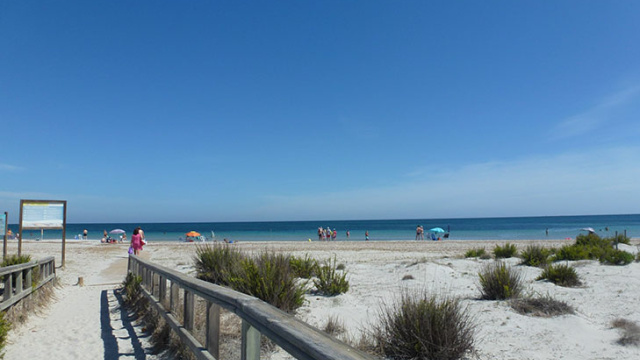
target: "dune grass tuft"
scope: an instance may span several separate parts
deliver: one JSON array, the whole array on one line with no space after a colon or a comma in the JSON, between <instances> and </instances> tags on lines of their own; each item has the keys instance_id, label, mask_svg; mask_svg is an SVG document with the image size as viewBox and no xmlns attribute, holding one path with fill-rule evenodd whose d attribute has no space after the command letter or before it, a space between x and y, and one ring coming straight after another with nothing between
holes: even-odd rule
<instances>
[{"instance_id":1,"label":"dune grass tuft","mask_svg":"<svg viewBox=\"0 0 640 360\"><path fill-rule=\"evenodd\" d=\"M494 255L496 259L504 258L508 258L515 257L517 254L517 249L515 245L510 243L507 243L503 246L496 245L496 246L493 251Z\"/></svg>"},{"instance_id":2,"label":"dune grass tuft","mask_svg":"<svg viewBox=\"0 0 640 360\"><path fill-rule=\"evenodd\" d=\"M293 256L290 257L290 265L296 276L301 278L308 279L312 278L317 274L318 270L318 262L307 254L306 254L304 258L300 258Z\"/></svg>"},{"instance_id":3,"label":"dune grass tuft","mask_svg":"<svg viewBox=\"0 0 640 360\"><path fill-rule=\"evenodd\" d=\"M465 258L478 257L480 257L486 254L486 251L484 247L480 248L470 249L465 253Z\"/></svg>"},{"instance_id":4,"label":"dune grass tuft","mask_svg":"<svg viewBox=\"0 0 640 360\"><path fill-rule=\"evenodd\" d=\"M333 260L329 259L320 266L318 271L317 278L313 280L314 285L319 293L329 296L333 296L345 293L349 290L349 282L346 278L348 272L337 270L336 259L334 256Z\"/></svg>"},{"instance_id":5,"label":"dune grass tuft","mask_svg":"<svg viewBox=\"0 0 640 360\"><path fill-rule=\"evenodd\" d=\"M479 273L479 281L481 294L481 298L487 300L501 300L513 298L517 298L521 293L523 286L522 274L519 271L508 266L504 262L496 261L484 266Z\"/></svg>"},{"instance_id":6,"label":"dune grass tuft","mask_svg":"<svg viewBox=\"0 0 640 360\"><path fill-rule=\"evenodd\" d=\"M547 296L535 297L529 297L518 299L513 299L510 303L511 307L519 313L525 315L529 315L541 317L550 317L569 314L574 314L574 309L565 302L554 299L548 295Z\"/></svg>"},{"instance_id":7,"label":"dune grass tuft","mask_svg":"<svg viewBox=\"0 0 640 360\"><path fill-rule=\"evenodd\" d=\"M531 266L535 267L544 266L548 264L551 253L548 249L538 245L528 245L521 253L520 255L522 259L522 264L527 266Z\"/></svg>"},{"instance_id":8,"label":"dune grass tuft","mask_svg":"<svg viewBox=\"0 0 640 360\"><path fill-rule=\"evenodd\" d=\"M633 322L622 318L618 318L612 322L612 326L621 330L622 331L622 335L618 341L619 344L627 346L627 345L640 346L640 326Z\"/></svg>"},{"instance_id":9,"label":"dune grass tuft","mask_svg":"<svg viewBox=\"0 0 640 360\"><path fill-rule=\"evenodd\" d=\"M582 282L579 277L575 269L571 266L567 264L553 264L544 268L543 272L535 280L548 280L553 283L560 286L568 287L572 287L581 286Z\"/></svg>"},{"instance_id":10,"label":"dune grass tuft","mask_svg":"<svg viewBox=\"0 0 640 360\"><path fill-rule=\"evenodd\" d=\"M286 312L293 312L303 304L307 283L299 281L290 256L266 250L254 256L249 256L241 252L237 247L226 244L207 244L198 247L194 259L197 276L200 279L231 288L235 290L258 298ZM294 264L303 264L304 260L299 262L294 259ZM309 259L308 264L314 264Z\"/></svg>"},{"instance_id":11,"label":"dune grass tuft","mask_svg":"<svg viewBox=\"0 0 640 360\"><path fill-rule=\"evenodd\" d=\"M379 323L374 325L372 333L379 352L391 359L444 359L448 360L459 359L472 349L474 342L475 325L467 311L461 305L459 300L455 298L442 298L424 293L412 293L405 290L395 303L388 305L383 304L380 309Z\"/></svg>"}]
</instances>

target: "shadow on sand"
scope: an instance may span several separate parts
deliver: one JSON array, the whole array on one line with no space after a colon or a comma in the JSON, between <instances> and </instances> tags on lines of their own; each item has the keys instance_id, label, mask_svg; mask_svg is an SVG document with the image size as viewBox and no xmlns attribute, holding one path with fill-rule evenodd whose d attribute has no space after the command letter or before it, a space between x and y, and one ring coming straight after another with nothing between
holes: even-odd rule
<instances>
[{"instance_id":1,"label":"shadow on sand","mask_svg":"<svg viewBox=\"0 0 640 360\"><path fill-rule=\"evenodd\" d=\"M101 291L101 305L100 309L101 323L101 335L104 345L104 359L108 360L125 358L130 359L132 358L137 360L146 359L146 354L141 342L141 337L136 333L133 322L137 317L122 306L123 302L122 296L118 289L111 289ZM118 344L118 340L122 342L129 341L131 346L127 345L125 351L133 349L125 353L120 351ZM112 320L117 323L116 327L112 324L111 313L119 313L119 320ZM127 331L128 336L117 336L116 331L124 329Z\"/></svg>"}]
</instances>

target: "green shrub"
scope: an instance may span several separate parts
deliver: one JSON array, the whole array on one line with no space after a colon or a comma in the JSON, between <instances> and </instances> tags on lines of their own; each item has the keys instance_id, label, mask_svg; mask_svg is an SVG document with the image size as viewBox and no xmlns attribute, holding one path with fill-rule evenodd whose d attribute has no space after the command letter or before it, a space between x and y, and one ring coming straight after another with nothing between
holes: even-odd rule
<instances>
[{"instance_id":1,"label":"green shrub","mask_svg":"<svg viewBox=\"0 0 640 360\"><path fill-rule=\"evenodd\" d=\"M11 327L11 326L10 322L6 319L5 318L5 314L7 314L3 311L4 312L0 312L0 358L3 358L4 356L3 352L6 345L9 331Z\"/></svg>"},{"instance_id":2,"label":"green shrub","mask_svg":"<svg viewBox=\"0 0 640 360\"><path fill-rule=\"evenodd\" d=\"M640 262L640 252L638 252L636 256L636 261Z\"/></svg>"},{"instance_id":3,"label":"green shrub","mask_svg":"<svg viewBox=\"0 0 640 360\"><path fill-rule=\"evenodd\" d=\"M508 258L516 256L517 252L517 249L515 245L508 243L507 243L502 247L498 245L497 244L493 251L494 255L496 259L503 258Z\"/></svg>"},{"instance_id":4,"label":"green shrub","mask_svg":"<svg viewBox=\"0 0 640 360\"><path fill-rule=\"evenodd\" d=\"M240 263L245 257L237 247L226 244L206 244L196 247L196 254L194 259L197 278L216 284L225 286L229 284L229 278L240 272Z\"/></svg>"},{"instance_id":5,"label":"green shrub","mask_svg":"<svg viewBox=\"0 0 640 360\"><path fill-rule=\"evenodd\" d=\"M317 260L310 258L307 253L304 258L298 258L294 256L290 256L290 265L296 276L302 278L309 279L315 276L317 272L318 266Z\"/></svg>"},{"instance_id":6,"label":"green shrub","mask_svg":"<svg viewBox=\"0 0 640 360\"><path fill-rule=\"evenodd\" d=\"M550 254L550 251L538 245L528 245L521 253L520 255L523 260L522 263L524 265L537 267L547 265Z\"/></svg>"},{"instance_id":7,"label":"green shrub","mask_svg":"<svg viewBox=\"0 0 640 360\"><path fill-rule=\"evenodd\" d=\"M476 249L471 249L466 252L465 254L465 258L478 257L480 257L486 254L486 252L485 248L474 248Z\"/></svg>"},{"instance_id":8,"label":"green shrub","mask_svg":"<svg viewBox=\"0 0 640 360\"><path fill-rule=\"evenodd\" d=\"M128 273L125 279L122 284L123 286L123 291L126 296L124 301L127 306L134 306L142 296L141 288L142 278L141 276L132 273Z\"/></svg>"},{"instance_id":9,"label":"green shrub","mask_svg":"<svg viewBox=\"0 0 640 360\"><path fill-rule=\"evenodd\" d=\"M536 280L542 280L546 279L557 285L567 287L571 287L580 286L582 283L577 273L573 267L566 264L561 264L553 265L553 264L546 267L543 271L541 275L536 278Z\"/></svg>"},{"instance_id":10,"label":"green shrub","mask_svg":"<svg viewBox=\"0 0 640 360\"><path fill-rule=\"evenodd\" d=\"M317 278L313 280L314 285L319 293L329 296L333 296L345 293L349 290L349 283L346 277L348 272L344 271L339 272L336 268L336 259L334 256L333 261L329 258L323 265L319 267Z\"/></svg>"},{"instance_id":11,"label":"green shrub","mask_svg":"<svg viewBox=\"0 0 640 360\"><path fill-rule=\"evenodd\" d=\"M4 259L0 265L0 267L3 267L27 263L31 261L31 256L29 255L20 255L14 254L9 256L8 256Z\"/></svg>"},{"instance_id":12,"label":"green shrub","mask_svg":"<svg viewBox=\"0 0 640 360\"><path fill-rule=\"evenodd\" d=\"M634 255L630 253L620 250L613 249L607 252L599 259L601 263L609 265L626 265L634 261Z\"/></svg>"},{"instance_id":13,"label":"green shrub","mask_svg":"<svg viewBox=\"0 0 640 360\"><path fill-rule=\"evenodd\" d=\"M510 304L512 308L521 314L543 317L550 317L574 313L574 309L564 301L555 300L548 295L543 297L530 297L522 299L513 299Z\"/></svg>"},{"instance_id":14,"label":"green shrub","mask_svg":"<svg viewBox=\"0 0 640 360\"><path fill-rule=\"evenodd\" d=\"M558 261L565 260L569 261L584 260L593 259L595 255L604 251L599 248L591 246L586 246L574 244L572 245L565 245L560 248L556 253L554 257L554 261Z\"/></svg>"},{"instance_id":15,"label":"green shrub","mask_svg":"<svg viewBox=\"0 0 640 360\"><path fill-rule=\"evenodd\" d=\"M258 298L286 312L292 312L303 305L306 288L306 282L299 283L292 268L291 268L289 256L265 250L264 252L253 258L247 257L240 262L240 269L236 274L232 274L228 279L230 287L235 290Z\"/></svg>"},{"instance_id":16,"label":"green shrub","mask_svg":"<svg viewBox=\"0 0 640 360\"><path fill-rule=\"evenodd\" d=\"M4 267L16 265L23 264L31 262L31 256L26 254L22 255L13 254L13 255L8 256L0 263L0 267ZM12 281L12 287L16 287L17 276L14 273ZM11 276L9 275L0 276L0 281L4 281L6 276ZM33 287L33 277L32 279L32 284L28 284Z\"/></svg>"},{"instance_id":17,"label":"green shrub","mask_svg":"<svg viewBox=\"0 0 640 360\"><path fill-rule=\"evenodd\" d=\"M615 235L610 238L607 238L608 241L613 244L617 243L621 243L625 244L630 245L630 238L621 233L622 234L618 234L617 237Z\"/></svg>"},{"instance_id":18,"label":"green shrub","mask_svg":"<svg viewBox=\"0 0 640 360\"><path fill-rule=\"evenodd\" d=\"M565 245L554 255L554 261L565 260L573 261L578 260L599 260L601 263L611 265L626 265L633 261L633 255L619 250L614 249L610 239L601 239L595 234L589 234L589 236L583 235L579 235L580 240L572 245Z\"/></svg>"},{"instance_id":19,"label":"green shrub","mask_svg":"<svg viewBox=\"0 0 640 360\"><path fill-rule=\"evenodd\" d=\"M473 348L475 327L468 312L462 308L458 299L450 298L439 299L435 296L430 296L426 294L410 294L405 290L396 304L380 307L380 323L373 327L373 336L381 352L389 359L460 359Z\"/></svg>"},{"instance_id":20,"label":"green shrub","mask_svg":"<svg viewBox=\"0 0 640 360\"><path fill-rule=\"evenodd\" d=\"M520 272L507 266L504 262L496 261L492 263L485 265L479 274L479 279L481 295L481 299L492 300L500 300L512 298L517 298L520 294L523 288L522 279Z\"/></svg>"}]
</instances>

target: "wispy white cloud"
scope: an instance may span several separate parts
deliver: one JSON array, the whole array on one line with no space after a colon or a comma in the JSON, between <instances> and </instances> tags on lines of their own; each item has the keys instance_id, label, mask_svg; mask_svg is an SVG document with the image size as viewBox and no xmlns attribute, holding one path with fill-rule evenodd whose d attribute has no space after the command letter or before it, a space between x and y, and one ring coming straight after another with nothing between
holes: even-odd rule
<instances>
[{"instance_id":1,"label":"wispy white cloud","mask_svg":"<svg viewBox=\"0 0 640 360\"><path fill-rule=\"evenodd\" d=\"M253 216L267 220L269 216L277 214L278 218L307 219L361 218L417 218L548 215L640 213L640 169L637 165L640 161L640 147L627 147L592 150L578 153L569 153L553 156L524 158L517 161L482 163L446 169L409 182L399 182L393 186L381 188L370 187L326 194L291 196L271 195L259 200Z\"/></svg>"},{"instance_id":2,"label":"wispy white cloud","mask_svg":"<svg viewBox=\"0 0 640 360\"><path fill-rule=\"evenodd\" d=\"M22 167L17 166L8 164L0 163L0 171L12 172L16 172L24 170L24 168Z\"/></svg>"},{"instance_id":3,"label":"wispy white cloud","mask_svg":"<svg viewBox=\"0 0 640 360\"><path fill-rule=\"evenodd\" d=\"M551 137L555 139L560 139L588 134L604 126L608 123L615 119L619 112L623 110L629 105L640 101L640 86L635 86L616 93L601 100L591 108L581 113L569 117L559 122L552 130Z\"/></svg>"}]
</instances>

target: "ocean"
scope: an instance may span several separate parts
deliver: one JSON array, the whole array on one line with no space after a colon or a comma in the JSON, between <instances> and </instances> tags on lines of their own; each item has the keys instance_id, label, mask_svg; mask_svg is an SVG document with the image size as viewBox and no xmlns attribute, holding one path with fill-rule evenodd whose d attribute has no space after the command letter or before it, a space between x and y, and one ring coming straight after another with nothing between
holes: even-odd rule
<instances>
[{"instance_id":1,"label":"ocean","mask_svg":"<svg viewBox=\"0 0 640 360\"><path fill-rule=\"evenodd\" d=\"M519 240L558 239L574 238L581 233L585 233L582 228L592 227L601 237L615 236L615 232L625 233L632 238L640 238L640 214L630 215L555 216L541 217L524 217L437 219L365 220L276 221L272 222L209 222L187 223L107 223L67 224L66 239L73 239L81 235L84 229L88 229L88 238L95 240L102 238L104 230L123 229L129 238L134 228L140 226L144 231L148 241L182 241L188 231L197 231L210 240L213 231L217 240L227 239L235 241L299 241L318 240L317 231L318 227L336 229L338 234L337 241L364 241L367 230L371 241L398 240L414 240L417 225L423 225L426 234L432 228L439 227L450 233L448 240L485 240L496 239ZM61 231L52 230L44 230L44 239L61 239ZM42 233L37 230L27 230L23 235L23 239L39 239ZM15 233L18 225L9 225ZM346 237L346 230L350 230L350 238Z\"/></svg>"}]
</instances>

